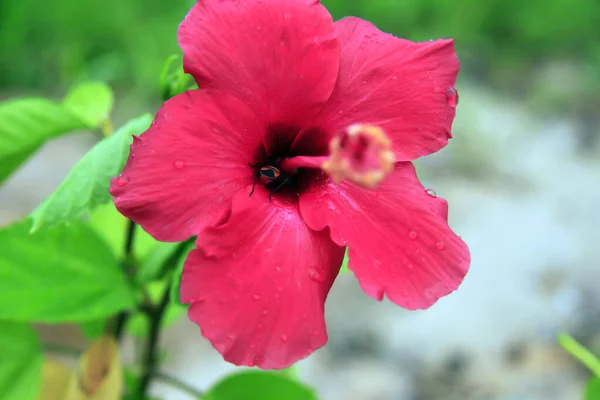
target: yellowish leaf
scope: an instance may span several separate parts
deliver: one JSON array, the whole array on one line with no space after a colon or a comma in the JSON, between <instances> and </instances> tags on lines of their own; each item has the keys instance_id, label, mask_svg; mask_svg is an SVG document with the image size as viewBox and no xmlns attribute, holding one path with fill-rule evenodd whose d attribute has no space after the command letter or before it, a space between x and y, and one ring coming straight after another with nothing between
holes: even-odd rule
<instances>
[{"instance_id":1,"label":"yellowish leaf","mask_svg":"<svg viewBox=\"0 0 600 400\"><path fill-rule=\"evenodd\" d=\"M72 375L66 395L65 400L120 400L123 386L123 376L118 345L113 338L106 336L94 342L83 355L76 372Z\"/></svg>"},{"instance_id":2,"label":"yellowish leaf","mask_svg":"<svg viewBox=\"0 0 600 400\"><path fill-rule=\"evenodd\" d=\"M67 366L50 359L46 359L43 365L42 374L42 388L38 400L64 400L66 391L68 386L72 371Z\"/></svg>"}]
</instances>

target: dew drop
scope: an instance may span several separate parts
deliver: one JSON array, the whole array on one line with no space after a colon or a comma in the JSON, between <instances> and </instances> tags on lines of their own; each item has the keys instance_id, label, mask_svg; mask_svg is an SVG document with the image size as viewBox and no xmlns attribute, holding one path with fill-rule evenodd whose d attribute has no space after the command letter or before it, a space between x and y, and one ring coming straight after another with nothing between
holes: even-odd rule
<instances>
[{"instance_id":1,"label":"dew drop","mask_svg":"<svg viewBox=\"0 0 600 400\"><path fill-rule=\"evenodd\" d=\"M281 336L281 342L285 343L286 341L287 343L288 339L287 335L283 334Z\"/></svg>"},{"instance_id":2,"label":"dew drop","mask_svg":"<svg viewBox=\"0 0 600 400\"><path fill-rule=\"evenodd\" d=\"M235 338L234 335L228 335L226 338L226 340L231 342L234 341Z\"/></svg>"},{"instance_id":3,"label":"dew drop","mask_svg":"<svg viewBox=\"0 0 600 400\"><path fill-rule=\"evenodd\" d=\"M173 164L176 169L180 170L184 169L185 165L184 161L178 160L173 163Z\"/></svg>"},{"instance_id":4,"label":"dew drop","mask_svg":"<svg viewBox=\"0 0 600 400\"><path fill-rule=\"evenodd\" d=\"M254 365L258 365L263 361L263 357L262 356L257 354L258 355L255 355L252 362Z\"/></svg>"},{"instance_id":5,"label":"dew drop","mask_svg":"<svg viewBox=\"0 0 600 400\"><path fill-rule=\"evenodd\" d=\"M262 329L263 327L263 325L262 324L258 324L257 327L258 329Z\"/></svg>"},{"instance_id":6,"label":"dew drop","mask_svg":"<svg viewBox=\"0 0 600 400\"><path fill-rule=\"evenodd\" d=\"M433 189L426 189L426 193L430 196L436 198L437 196L437 194L435 190Z\"/></svg>"},{"instance_id":7,"label":"dew drop","mask_svg":"<svg viewBox=\"0 0 600 400\"><path fill-rule=\"evenodd\" d=\"M325 275L323 271L315 267L311 267L308 272L310 279L317 283L324 283L325 281Z\"/></svg>"},{"instance_id":8,"label":"dew drop","mask_svg":"<svg viewBox=\"0 0 600 400\"><path fill-rule=\"evenodd\" d=\"M443 250L445 249L445 245L444 242L440 241L439 240L436 244L436 248L439 250Z\"/></svg>"},{"instance_id":9,"label":"dew drop","mask_svg":"<svg viewBox=\"0 0 600 400\"><path fill-rule=\"evenodd\" d=\"M453 88L449 88L446 93L446 97L447 99L448 105L452 107L456 107L458 104L459 100L459 96L457 91Z\"/></svg>"},{"instance_id":10,"label":"dew drop","mask_svg":"<svg viewBox=\"0 0 600 400\"><path fill-rule=\"evenodd\" d=\"M409 233L409 238L413 240L414 240L418 237L418 233L416 231L412 230Z\"/></svg>"},{"instance_id":11,"label":"dew drop","mask_svg":"<svg viewBox=\"0 0 600 400\"><path fill-rule=\"evenodd\" d=\"M307 351L308 356L309 355L313 353L315 351L312 349L310 347Z\"/></svg>"},{"instance_id":12,"label":"dew drop","mask_svg":"<svg viewBox=\"0 0 600 400\"><path fill-rule=\"evenodd\" d=\"M274 269L278 272L282 271L281 270L281 269L279 266Z\"/></svg>"},{"instance_id":13,"label":"dew drop","mask_svg":"<svg viewBox=\"0 0 600 400\"><path fill-rule=\"evenodd\" d=\"M414 265L413 267L413 264L408 264L407 268L410 270L413 269Z\"/></svg>"},{"instance_id":14,"label":"dew drop","mask_svg":"<svg viewBox=\"0 0 600 400\"><path fill-rule=\"evenodd\" d=\"M390 79L396 81L394 80L398 80L398 76L395 75L390 78Z\"/></svg>"},{"instance_id":15,"label":"dew drop","mask_svg":"<svg viewBox=\"0 0 600 400\"><path fill-rule=\"evenodd\" d=\"M119 176L115 182L118 187L122 187L126 185L129 181L130 179L126 177L120 176Z\"/></svg>"},{"instance_id":16,"label":"dew drop","mask_svg":"<svg viewBox=\"0 0 600 400\"><path fill-rule=\"evenodd\" d=\"M268 314L268 310L266 309L265 308L262 312L263 315L267 315Z\"/></svg>"},{"instance_id":17,"label":"dew drop","mask_svg":"<svg viewBox=\"0 0 600 400\"><path fill-rule=\"evenodd\" d=\"M210 322L209 322L211 326L213 326L217 323L216 322L215 320L210 320Z\"/></svg>"},{"instance_id":18,"label":"dew drop","mask_svg":"<svg viewBox=\"0 0 600 400\"><path fill-rule=\"evenodd\" d=\"M254 294L253 297L253 299L257 301L261 299L261 296L257 294Z\"/></svg>"}]
</instances>

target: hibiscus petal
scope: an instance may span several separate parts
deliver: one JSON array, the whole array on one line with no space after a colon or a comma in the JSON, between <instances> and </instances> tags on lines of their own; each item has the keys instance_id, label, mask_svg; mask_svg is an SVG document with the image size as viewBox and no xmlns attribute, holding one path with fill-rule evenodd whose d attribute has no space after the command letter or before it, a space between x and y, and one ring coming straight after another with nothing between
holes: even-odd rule
<instances>
[{"instance_id":1,"label":"hibiscus petal","mask_svg":"<svg viewBox=\"0 0 600 400\"><path fill-rule=\"evenodd\" d=\"M184 67L186 72L192 74L201 88L218 88L234 94L253 109L259 116L267 121L298 130L305 119L317 114L332 92L337 76L339 61L339 46L331 16L318 0L204 0L196 3L181 25L178 33L179 43L184 53Z\"/></svg>"},{"instance_id":2,"label":"hibiscus petal","mask_svg":"<svg viewBox=\"0 0 600 400\"><path fill-rule=\"evenodd\" d=\"M256 366L267 369L286 367L305 357L325 344L327 339L324 317L324 303L342 262L345 250L332 242L327 231L316 232L309 229L300 217L297 201L275 196L269 203L268 192L261 186L257 186L251 198L243 191L234 197L232 215L224 225L206 228L197 238L198 249L192 252L185 263L181 286L181 298L184 303L191 303L188 316L200 326L202 333L223 356L228 361L237 365Z\"/></svg>"},{"instance_id":3,"label":"hibiscus petal","mask_svg":"<svg viewBox=\"0 0 600 400\"><path fill-rule=\"evenodd\" d=\"M159 241L180 241L197 234L205 226L217 223L229 214L233 194L253 183L254 177L248 163L258 159L262 146L262 136L265 128L258 123L254 114L248 107L232 96L212 91L189 91L167 101L158 112L154 122L148 130L133 141L129 158L121 175L112 180L110 190L117 208L122 214L139 224Z\"/></svg>"},{"instance_id":4,"label":"hibiscus petal","mask_svg":"<svg viewBox=\"0 0 600 400\"><path fill-rule=\"evenodd\" d=\"M437 151L446 145L451 135L451 128L455 113L457 94L453 87L459 70L459 65L452 40L440 40L418 43L398 38L380 31L372 24L357 18L346 18L335 23L340 45L340 65L339 78L331 98L322 115L321 130L331 135L339 133L353 123L362 123L382 127L392 141L397 161L409 161ZM321 147L326 146L327 137L323 137Z\"/></svg>"},{"instance_id":5,"label":"hibiscus petal","mask_svg":"<svg viewBox=\"0 0 600 400\"><path fill-rule=\"evenodd\" d=\"M346 183L335 185L327 178L312 181L310 186L300 197L301 215L311 229L319 230L329 227L333 241L340 245L347 245L349 249L349 268L353 270L364 292L378 300L382 300L384 293L392 302L409 309L424 309L430 307L440 298L456 290L466 274L470 263L470 254L466 245L446 224L447 202L427 193L417 179L413 165L409 163L398 163L394 172L375 190L371 191Z\"/></svg>"}]
</instances>

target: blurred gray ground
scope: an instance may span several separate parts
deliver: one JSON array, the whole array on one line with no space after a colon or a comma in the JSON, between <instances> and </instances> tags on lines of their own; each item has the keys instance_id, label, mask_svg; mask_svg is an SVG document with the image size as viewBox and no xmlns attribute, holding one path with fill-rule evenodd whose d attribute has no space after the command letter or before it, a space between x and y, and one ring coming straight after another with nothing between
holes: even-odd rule
<instances>
[{"instance_id":1,"label":"blurred gray ground","mask_svg":"<svg viewBox=\"0 0 600 400\"><path fill-rule=\"evenodd\" d=\"M555 346L555 335L565 329L587 344L600 351L600 259L597 254L600 231L600 149L583 146L578 122L566 119L537 119L529 114L526 106L513 100L497 98L482 88L459 87L461 98L452 143L439 153L417 163L422 181L450 203L450 224L471 247L473 266L462 287L427 311L409 312L386 301L380 304L363 294L351 274L341 277L334 286L326 307L330 341L327 346L299 364L300 378L315 386L324 400L580 400L586 372ZM51 142L0 190L0 225L27 214L58 185L70 168L94 141L91 136L72 136ZM162 341L168 355L163 369L202 390L231 369L200 335L198 328L184 318L168 330ZM173 400L188 399L181 393L156 383L154 393ZM51 329L48 334L56 334L61 330Z\"/></svg>"}]
</instances>

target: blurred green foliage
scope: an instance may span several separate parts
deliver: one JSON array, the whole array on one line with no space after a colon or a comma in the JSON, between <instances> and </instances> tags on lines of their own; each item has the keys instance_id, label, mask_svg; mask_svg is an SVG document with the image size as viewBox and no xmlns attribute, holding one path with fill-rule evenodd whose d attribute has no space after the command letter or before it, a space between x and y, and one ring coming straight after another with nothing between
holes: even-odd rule
<instances>
[{"instance_id":1,"label":"blurred green foliage","mask_svg":"<svg viewBox=\"0 0 600 400\"><path fill-rule=\"evenodd\" d=\"M140 107L159 101L160 95L157 77L165 59L177 51L176 28L195 0L164 1L160 0L55 0L51 2L32 0L0 0L0 89L22 92L34 90L52 94L59 93L72 84L85 80L105 80ZM322 0L336 18L354 14L373 22L383 30L414 40L424 40L437 37L455 37L463 65L470 74L502 83L514 81L515 87L528 80L533 67L546 60L565 59L591 65L589 72L596 75L600 65L600 5L599 0L489 0L485 1L473 0Z\"/></svg>"}]
</instances>

